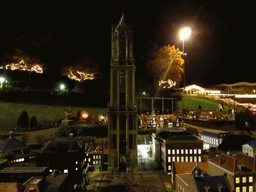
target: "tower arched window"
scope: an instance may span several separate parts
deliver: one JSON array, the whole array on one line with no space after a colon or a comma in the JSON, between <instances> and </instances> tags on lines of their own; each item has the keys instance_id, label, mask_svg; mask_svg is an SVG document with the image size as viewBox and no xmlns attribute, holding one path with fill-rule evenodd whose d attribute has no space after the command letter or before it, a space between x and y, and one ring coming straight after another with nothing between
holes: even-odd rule
<instances>
[{"instance_id":1,"label":"tower arched window","mask_svg":"<svg viewBox=\"0 0 256 192\"><path fill-rule=\"evenodd\" d=\"M126 74L124 70L123 69L120 73L120 104L121 106L125 106L126 104Z\"/></svg>"},{"instance_id":2,"label":"tower arched window","mask_svg":"<svg viewBox=\"0 0 256 192\"><path fill-rule=\"evenodd\" d=\"M116 134L113 134L113 143L112 141L113 145L113 149L116 149L117 147L117 138Z\"/></svg>"},{"instance_id":3,"label":"tower arched window","mask_svg":"<svg viewBox=\"0 0 256 192\"><path fill-rule=\"evenodd\" d=\"M129 149L133 149L133 135L131 133L129 136Z\"/></svg>"}]
</instances>

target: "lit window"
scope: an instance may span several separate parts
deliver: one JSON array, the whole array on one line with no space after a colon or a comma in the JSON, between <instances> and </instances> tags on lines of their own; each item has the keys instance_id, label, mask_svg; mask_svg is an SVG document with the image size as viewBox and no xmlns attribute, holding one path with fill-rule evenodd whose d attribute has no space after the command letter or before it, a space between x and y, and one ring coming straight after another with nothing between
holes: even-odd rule
<instances>
[{"instance_id":1,"label":"lit window","mask_svg":"<svg viewBox=\"0 0 256 192\"><path fill-rule=\"evenodd\" d=\"M78 161L74 162L77 164L78 164Z\"/></svg>"},{"instance_id":2,"label":"lit window","mask_svg":"<svg viewBox=\"0 0 256 192\"><path fill-rule=\"evenodd\" d=\"M173 154L175 154L175 150L173 148L172 153Z\"/></svg>"},{"instance_id":3,"label":"lit window","mask_svg":"<svg viewBox=\"0 0 256 192\"><path fill-rule=\"evenodd\" d=\"M170 164L171 160L171 157L168 157L168 161Z\"/></svg>"},{"instance_id":4,"label":"lit window","mask_svg":"<svg viewBox=\"0 0 256 192\"><path fill-rule=\"evenodd\" d=\"M101 155L99 155L99 159L101 159Z\"/></svg>"},{"instance_id":5,"label":"lit window","mask_svg":"<svg viewBox=\"0 0 256 192\"><path fill-rule=\"evenodd\" d=\"M193 162L193 158L194 157L190 156L190 162Z\"/></svg>"},{"instance_id":6,"label":"lit window","mask_svg":"<svg viewBox=\"0 0 256 192\"><path fill-rule=\"evenodd\" d=\"M183 148L182 150L181 148L181 154L185 153L184 152Z\"/></svg>"},{"instance_id":7,"label":"lit window","mask_svg":"<svg viewBox=\"0 0 256 192\"><path fill-rule=\"evenodd\" d=\"M95 161L93 161L93 164L95 164Z\"/></svg>"},{"instance_id":8,"label":"lit window","mask_svg":"<svg viewBox=\"0 0 256 192\"><path fill-rule=\"evenodd\" d=\"M95 164L98 164L98 161L96 161Z\"/></svg>"},{"instance_id":9,"label":"lit window","mask_svg":"<svg viewBox=\"0 0 256 192\"><path fill-rule=\"evenodd\" d=\"M179 154L179 149L177 149L177 154Z\"/></svg>"},{"instance_id":10,"label":"lit window","mask_svg":"<svg viewBox=\"0 0 256 192\"><path fill-rule=\"evenodd\" d=\"M243 186L242 191L242 192L246 192L246 186Z\"/></svg>"},{"instance_id":11,"label":"lit window","mask_svg":"<svg viewBox=\"0 0 256 192\"><path fill-rule=\"evenodd\" d=\"M85 155L88 156L88 154Z\"/></svg>"},{"instance_id":12,"label":"lit window","mask_svg":"<svg viewBox=\"0 0 256 192\"><path fill-rule=\"evenodd\" d=\"M236 187L236 192L240 192L240 187Z\"/></svg>"},{"instance_id":13,"label":"lit window","mask_svg":"<svg viewBox=\"0 0 256 192\"><path fill-rule=\"evenodd\" d=\"M93 155L93 159L95 159L95 155Z\"/></svg>"},{"instance_id":14,"label":"lit window","mask_svg":"<svg viewBox=\"0 0 256 192\"><path fill-rule=\"evenodd\" d=\"M79 168L75 168L76 172L78 169Z\"/></svg>"},{"instance_id":15,"label":"lit window","mask_svg":"<svg viewBox=\"0 0 256 192\"><path fill-rule=\"evenodd\" d=\"M175 157L172 157L172 161L175 162Z\"/></svg>"},{"instance_id":16,"label":"lit window","mask_svg":"<svg viewBox=\"0 0 256 192\"><path fill-rule=\"evenodd\" d=\"M194 162L197 162L197 156L194 156Z\"/></svg>"},{"instance_id":17,"label":"lit window","mask_svg":"<svg viewBox=\"0 0 256 192\"><path fill-rule=\"evenodd\" d=\"M90 162L90 158L88 158L88 162Z\"/></svg>"},{"instance_id":18,"label":"lit window","mask_svg":"<svg viewBox=\"0 0 256 192\"><path fill-rule=\"evenodd\" d=\"M188 149L185 149L185 154L188 154Z\"/></svg>"},{"instance_id":19,"label":"lit window","mask_svg":"<svg viewBox=\"0 0 256 192\"><path fill-rule=\"evenodd\" d=\"M85 157L84 161L86 162L87 159Z\"/></svg>"},{"instance_id":20,"label":"lit window","mask_svg":"<svg viewBox=\"0 0 256 192\"><path fill-rule=\"evenodd\" d=\"M185 162L188 162L188 156L185 157Z\"/></svg>"},{"instance_id":21,"label":"lit window","mask_svg":"<svg viewBox=\"0 0 256 192\"><path fill-rule=\"evenodd\" d=\"M201 154L201 149L198 149L198 154Z\"/></svg>"},{"instance_id":22,"label":"lit window","mask_svg":"<svg viewBox=\"0 0 256 192\"><path fill-rule=\"evenodd\" d=\"M246 183L246 177L243 177L242 180L243 183Z\"/></svg>"},{"instance_id":23,"label":"lit window","mask_svg":"<svg viewBox=\"0 0 256 192\"><path fill-rule=\"evenodd\" d=\"M191 155L193 151L191 150L193 149L190 149L190 153Z\"/></svg>"},{"instance_id":24,"label":"lit window","mask_svg":"<svg viewBox=\"0 0 256 192\"><path fill-rule=\"evenodd\" d=\"M249 186L249 192L253 192L253 186Z\"/></svg>"},{"instance_id":25,"label":"lit window","mask_svg":"<svg viewBox=\"0 0 256 192\"><path fill-rule=\"evenodd\" d=\"M249 182L253 182L253 176L249 176Z\"/></svg>"},{"instance_id":26,"label":"lit window","mask_svg":"<svg viewBox=\"0 0 256 192\"><path fill-rule=\"evenodd\" d=\"M98 155L96 155L96 159L98 159Z\"/></svg>"},{"instance_id":27,"label":"lit window","mask_svg":"<svg viewBox=\"0 0 256 192\"><path fill-rule=\"evenodd\" d=\"M168 154L171 154L171 150L169 148L168 150Z\"/></svg>"},{"instance_id":28,"label":"lit window","mask_svg":"<svg viewBox=\"0 0 256 192\"><path fill-rule=\"evenodd\" d=\"M181 161L180 160L180 157L178 155L177 157L177 162Z\"/></svg>"},{"instance_id":29,"label":"lit window","mask_svg":"<svg viewBox=\"0 0 256 192\"><path fill-rule=\"evenodd\" d=\"M184 162L184 158L185 157L181 156L181 162Z\"/></svg>"},{"instance_id":30,"label":"lit window","mask_svg":"<svg viewBox=\"0 0 256 192\"><path fill-rule=\"evenodd\" d=\"M101 161L99 161L99 164L101 164Z\"/></svg>"},{"instance_id":31,"label":"lit window","mask_svg":"<svg viewBox=\"0 0 256 192\"><path fill-rule=\"evenodd\" d=\"M169 164L168 169L169 170L171 170L171 166Z\"/></svg>"},{"instance_id":32,"label":"lit window","mask_svg":"<svg viewBox=\"0 0 256 192\"><path fill-rule=\"evenodd\" d=\"M64 169L64 173L68 173L68 169Z\"/></svg>"},{"instance_id":33,"label":"lit window","mask_svg":"<svg viewBox=\"0 0 256 192\"><path fill-rule=\"evenodd\" d=\"M201 156L198 157L198 162L201 162Z\"/></svg>"},{"instance_id":34,"label":"lit window","mask_svg":"<svg viewBox=\"0 0 256 192\"><path fill-rule=\"evenodd\" d=\"M194 154L197 154L197 149L194 149Z\"/></svg>"}]
</instances>

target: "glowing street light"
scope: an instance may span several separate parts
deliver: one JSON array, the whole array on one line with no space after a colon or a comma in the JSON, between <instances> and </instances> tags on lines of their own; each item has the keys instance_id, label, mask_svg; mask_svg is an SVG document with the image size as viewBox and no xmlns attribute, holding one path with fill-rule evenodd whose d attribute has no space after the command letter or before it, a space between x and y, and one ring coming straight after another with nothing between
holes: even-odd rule
<instances>
[{"instance_id":1,"label":"glowing street light","mask_svg":"<svg viewBox=\"0 0 256 192\"><path fill-rule=\"evenodd\" d=\"M63 91L65 88L65 84L61 84L60 86L60 90Z\"/></svg>"},{"instance_id":2,"label":"glowing street light","mask_svg":"<svg viewBox=\"0 0 256 192\"><path fill-rule=\"evenodd\" d=\"M3 88L3 83L5 80L5 78L1 77L0 76L1 89Z\"/></svg>"},{"instance_id":3,"label":"glowing street light","mask_svg":"<svg viewBox=\"0 0 256 192\"><path fill-rule=\"evenodd\" d=\"M188 54L185 53L185 39L188 39L191 34L192 31L191 30L189 27L186 27L181 30L179 36L180 34L180 38L183 42L182 47L182 51L184 56ZM184 83L183 81L184 87L184 95L185 93L185 64L184 67ZM184 110L184 101L183 103L183 112Z\"/></svg>"},{"instance_id":4,"label":"glowing street light","mask_svg":"<svg viewBox=\"0 0 256 192\"><path fill-rule=\"evenodd\" d=\"M180 37L182 41L183 39L183 41L189 37L191 33L191 29L188 27L183 28L180 32Z\"/></svg>"}]
</instances>

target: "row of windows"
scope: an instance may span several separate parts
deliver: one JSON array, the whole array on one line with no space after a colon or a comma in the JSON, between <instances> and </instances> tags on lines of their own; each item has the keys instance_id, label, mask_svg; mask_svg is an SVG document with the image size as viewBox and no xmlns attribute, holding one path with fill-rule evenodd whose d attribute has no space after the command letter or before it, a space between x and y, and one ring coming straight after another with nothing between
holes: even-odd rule
<instances>
[{"instance_id":1,"label":"row of windows","mask_svg":"<svg viewBox=\"0 0 256 192\"><path fill-rule=\"evenodd\" d=\"M242 186L244 187L236 187L235 190L236 188L235 192L241 192L242 189L242 192L253 192L253 186L248 186L248 190L247 191L247 186Z\"/></svg>"},{"instance_id":2,"label":"row of windows","mask_svg":"<svg viewBox=\"0 0 256 192\"><path fill-rule=\"evenodd\" d=\"M249 182L249 183L253 182L253 176L249 176L247 181L247 177L241 177L243 178L237 177L235 179L235 183L237 184L241 183L245 183Z\"/></svg>"},{"instance_id":3,"label":"row of windows","mask_svg":"<svg viewBox=\"0 0 256 192\"><path fill-rule=\"evenodd\" d=\"M201 160L201 156L193 156L195 157L191 156L189 157L187 156L183 157L185 156L178 157L180 156L173 156L172 159L169 155L168 159L168 163L175 162L201 162L202 158Z\"/></svg>"},{"instance_id":4,"label":"row of windows","mask_svg":"<svg viewBox=\"0 0 256 192\"><path fill-rule=\"evenodd\" d=\"M201 154L201 149L175 149L177 150L174 149L170 150L172 149L168 149L168 154L185 154L183 153L188 154Z\"/></svg>"},{"instance_id":5,"label":"row of windows","mask_svg":"<svg viewBox=\"0 0 256 192\"><path fill-rule=\"evenodd\" d=\"M201 136L201 139L205 142L210 143L216 145L220 144L218 142L218 138L214 138L206 136Z\"/></svg>"}]
</instances>

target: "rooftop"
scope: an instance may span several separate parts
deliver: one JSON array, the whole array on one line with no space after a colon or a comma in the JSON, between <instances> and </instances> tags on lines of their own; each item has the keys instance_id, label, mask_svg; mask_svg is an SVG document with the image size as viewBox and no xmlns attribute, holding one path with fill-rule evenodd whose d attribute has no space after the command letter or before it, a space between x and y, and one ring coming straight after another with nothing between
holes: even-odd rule
<instances>
[{"instance_id":1,"label":"rooftop","mask_svg":"<svg viewBox=\"0 0 256 192\"><path fill-rule=\"evenodd\" d=\"M233 156L229 156L225 154L222 154L216 157L209 160L208 161L217 165L231 172L248 172L254 171L254 167L255 161L254 163L254 158L249 156L242 153L239 153Z\"/></svg>"},{"instance_id":2,"label":"rooftop","mask_svg":"<svg viewBox=\"0 0 256 192\"><path fill-rule=\"evenodd\" d=\"M48 168L46 167L8 167L4 168L4 169L0 171L0 173L34 173L43 172Z\"/></svg>"},{"instance_id":3,"label":"rooftop","mask_svg":"<svg viewBox=\"0 0 256 192\"><path fill-rule=\"evenodd\" d=\"M48 141L48 142L44 148L42 149L41 153L53 153L70 152L79 152L80 148L81 149L78 144L77 141L73 140L68 140L64 141Z\"/></svg>"},{"instance_id":4,"label":"rooftop","mask_svg":"<svg viewBox=\"0 0 256 192\"><path fill-rule=\"evenodd\" d=\"M197 162L199 163L193 162L174 162L173 165L173 167L175 174L191 174L193 170L194 170L196 166L200 168L200 169L206 173L208 172L208 163L206 162Z\"/></svg>"},{"instance_id":5,"label":"rooftop","mask_svg":"<svg viewBox=\"0 0 256 192\"><path fill-rule=\"evenodd\" d=\"M26 145L20 141L14 138L10 137L8 138L1 143L0 144L0 152L3 152L7 150L11 150L24 149L26 148Z\"/></svg>"},{"instance_id":6,"label":"rooftop","mask_svg":"<svg viewBox=\"0 0 256 192\"><path fill-rule=\"evenodd\" d=\"M165 140L198 140L200 139L190 133L186 131L182 130L174 131L164 130L162 130L157 132L154 134L158 137L160 137Z\"/></svg>"}]
</instances>

